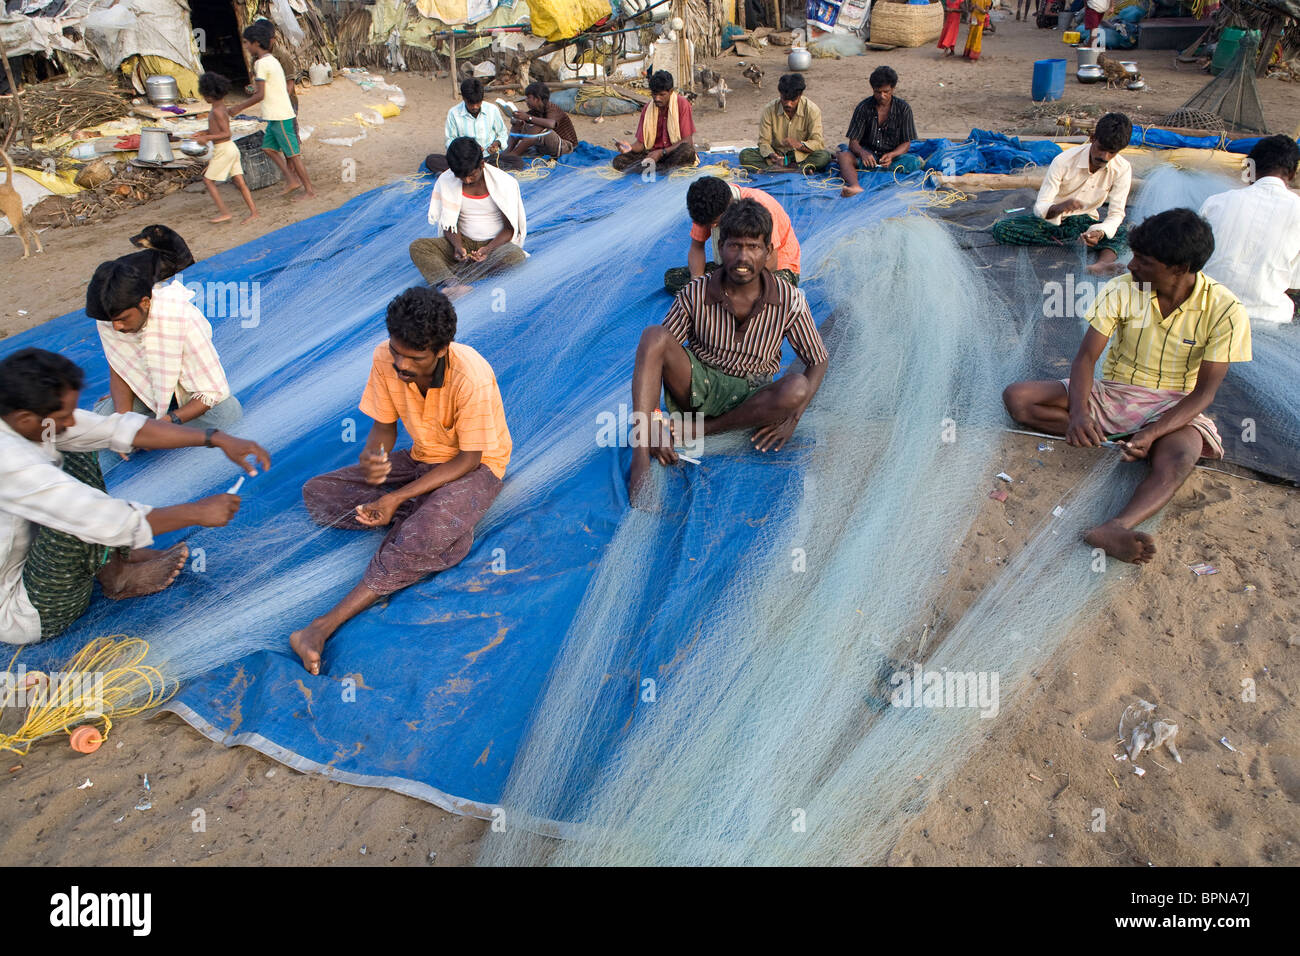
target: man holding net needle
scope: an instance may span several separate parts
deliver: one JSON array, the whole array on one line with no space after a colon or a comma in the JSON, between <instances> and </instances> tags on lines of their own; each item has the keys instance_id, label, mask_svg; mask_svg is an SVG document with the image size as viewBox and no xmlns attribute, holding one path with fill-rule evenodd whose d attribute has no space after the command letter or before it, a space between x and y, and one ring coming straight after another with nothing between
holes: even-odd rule
<instances>
[{"instance_id":1,"label":"man holding net needle","mask_svg":"<svg viewBox=\"0 0 1300 956\"><path fill-rule=\"evenodd\" d=\"M386 596L461 562L471 549L474 528L499 493L512 448L499 389L490 364L472 347L454 341L457 317L446 295L425 286L405 290L389 304L387 315L388 341L375 349L372 366L359 409L375 421L357 464L309 480L302 491L307 510L318 524L354 529L391 527L362 578L334 608L290 636L290 644L310 674L320 674L324 644L340 626ZM399 419L413 440L412 449L393 452Z\"/></svg>"},{"instance_id":2,"label":"man holding net needle","mask_svg":"<svg viewBox=\"0 0 1300 956\"><path fill-rule=\"evenodd\" d=\"M767 264L771 251L772 218L766 209L752 198L731 202L719 221L721 268L691 280L680 292L663 323L644 330L636 355L632 388L635 421L649 422L649 435L634 439L629 485L631 501L637 505L653 457L665 466L678 463L673 437L658 408L661 388L671 414L690 432L698 421L700 434L675 436L690 443L705 434L755 427L752 443L758 451L779 450L791 435L819 387L828 367L828 355L802 291L768 271ZM782 342L787 340L804 365L802 373L791 369L779 378Z\"/></svg>"},{"instance_id":3,"label":"man holding net needle","mask_svg":"<svg viewBox=\"0 0 1300 956\"><path fill-rule=\"evenodd\" d=\"M1134 229L1128 241L1134 253L1127 274L1105 285L1086 317L1090 326L1074 360L1069 379L1017 382L1003 391L1004 402L1013 419L1031 428L1066 437L1068 444L1084 447L1109 445L1114 437L1125 461L1148 460L1150 471L1119 514L1084 533L1086 542L1115 558L1138 564L1150 562L1157 551L1152 536L1134 529L1165 506L1190 475L1199 458L1223 458L1223 445L1212 420L1205 415L1232 362L1251 361L1250 323L1244 308L1232 292L1200 271L1215 249L1210 225L1190 209L1172 209L1149 218ZM1101 379L1094 379L1094 369L1109 341Z\"/></svg>"}]
</instances>

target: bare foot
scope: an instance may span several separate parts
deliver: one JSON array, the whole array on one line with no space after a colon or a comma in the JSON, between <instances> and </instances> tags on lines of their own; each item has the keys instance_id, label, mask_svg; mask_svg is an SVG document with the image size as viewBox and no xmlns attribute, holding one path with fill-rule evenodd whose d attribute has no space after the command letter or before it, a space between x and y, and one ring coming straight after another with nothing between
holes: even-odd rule
<instances>
[{"instance_id":1,"label":"bare foot","mask_svg":"<svg viewBox=\"0 0 1300 956\"><path fill-rule=\"evenodd\" d=\"M1086 271L1092 275L1101 276L1113 276L1118 274L1125 269L1117 260L1108 260L1106 261L1099 261L1091 264L1086 267Z\"/></svg>"},{"instance_id":2,"label":"bare foot","mask_svg":"<svg viewBox=\"0 0 1300 956\"><path fill-rule=\"evenodd\" d=\"M131 550L125 559L127 563L145 563L159 559L186 546L184 544L175 546L167 551L149 548L140 548Z\"/></svg>"},{"instance_id":3,"label":"bare foot","mask_svg":"<svg viewBox=\"0 0 1300 956\"><path fill-rule=\"evenodd\" d=\"M256 212L252 212L241 220L241 224L245 224L254 219L260 218L260 213Z\"/></svg>"},{"instance_id":4,"label":"bare foot","mask_svg":"<svg viewBox=\"0 0 1300 956\"><path fill-rule=\"evenodd\" d=\"M313 190L308 190L305 194L305 198L314 199L318 198L318 194Z\"/></svg>"},{"instance_id":5,"label":"bare foot","mask_svg":"<svg viewBox=\"0 0 1300 956\"><path fill-rule=\"evenodd\" d=\"M1151 535L1123 527L1114 519L1087 531L1084 536L1085 541L1095 547L1100 547L1110 556L1133 564L1145 564L1152 560L1156 552L1155 542Z\"/></svg>"},{"instance_id":6,"label":"bare foot","mask_svg":"<svg viewBox=\"0 0 1300 956\"><path fill-rule=\"evenodd\" d=\"M461 284L453 284L442 288L441 290L448 300L453 302L463 297L471 292L473 287L469 285Z\"/></svg>"},{"instance_id":7,"label":"bare foot","mask_svg":"<svg viewBox=\"0 0 1300 956\"><path fill-rule=\"evenodd\" d=\"M864 191L864 187L859 186L853 187L846 186L842 188L840 195L844 198L847 198L861 193Z\"/></svg>"},{"instance_id":8,"label":"bare foot","mask_svg":"<svg viewBox=\"0 0 1300 956\"><path fill-rule=\"evenodd\" d=\"M300 181L296 181L289 185L281 192L281 196L286 197L291 197L291 194L302 188L302 184Z\"/></svg>"},{"instance_id":9,"label":"bare foot","mask_svg":"<svg viewBox=\"0 0 1300 956\"><path fill-rule=\"evenodd\" d=\"M318 617L307 627L291 634L290 639L291 648L299 655L305 669L314 676L319 674L323 648L331 633Z\"/></svg>"},{"instance_id":10,"label":"bare foot","mask_svg":"<svg viewBox=\"0 0 1300 956\"><path fill-rule=\"evenodd\" d=\"M118 600L148 595L162 591L176 579L189 556L188 545L181 543L160 554L137 561L114 558L98 574L106 598Z\"/></svg>"},{"instance_id":11,"label":"bare foot","mask_svg":"<svg viewBox=\"0 0 1300 956\"><path fill-rule=\"evenodd\" d=\"M218 224L231 221L233 217L229 214L223 214L209 220L211 224Z\"/></svg>"}]
</instances>

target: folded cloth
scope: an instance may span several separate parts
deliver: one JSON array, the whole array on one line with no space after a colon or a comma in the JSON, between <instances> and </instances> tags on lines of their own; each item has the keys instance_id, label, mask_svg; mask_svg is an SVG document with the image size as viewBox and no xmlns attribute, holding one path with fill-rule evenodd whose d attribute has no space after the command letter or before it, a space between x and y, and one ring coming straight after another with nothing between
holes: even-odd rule
<instances>
[{"instance_id":1,"label":"folded cloth","mask_svg":"<svg viewBox=\"0 0 1300 956\"><path fill-rule=\"evenodd\" d=\"M121 138L114 144L116 149L123 150L138 150L140 145L140 134L131 134Z\"/></svg>"}]
</instances>

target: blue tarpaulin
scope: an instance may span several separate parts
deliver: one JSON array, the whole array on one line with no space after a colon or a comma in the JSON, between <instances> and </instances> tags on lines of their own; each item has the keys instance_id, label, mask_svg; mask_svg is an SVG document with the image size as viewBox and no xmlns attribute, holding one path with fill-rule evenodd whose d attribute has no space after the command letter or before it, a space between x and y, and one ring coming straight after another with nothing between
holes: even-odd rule
<instances>
[{"instance_id":1,"label":"blue tarpaulin","mask_svg":"<svg viewBox=\"0 0 1300 956\"><path fill-rule=\"evenodd\" d=\"M1009 173L1033 166L1048 166L1060 152L1060 147L1049 141L1022 141L1018 138L974 128L965 141L955 142L944 139L933 139L914 142L909 152L925 159L925 168L936 170L946 175L959 175L969 173Z\"/></svg>"}]
</instances>

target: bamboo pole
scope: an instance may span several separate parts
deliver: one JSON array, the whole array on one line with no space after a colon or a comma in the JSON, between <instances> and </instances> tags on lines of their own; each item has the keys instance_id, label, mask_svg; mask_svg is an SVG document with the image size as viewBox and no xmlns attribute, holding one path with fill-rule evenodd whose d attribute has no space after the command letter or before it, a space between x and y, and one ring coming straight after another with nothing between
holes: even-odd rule
<instances>
[{"instance_id":1,"label":"bamboo pole","mask_svg":"<svg viewBox=\"0 0 1300 956\"><path fill-rule=\"evenodd\" d=\"M452 93L453 99L459 98L459 82L456 51L456 43L455 34L448 35L450 63L450 79L452 87Z\"/></svg>"},{"instance_id":2,"label":"bamboo pole","mask_svg":"<svg viewBox=\"0 0 1300 956\"><path fill-rule=\"evenodd\" d=\"M0 38L0 60L3 60L3 67L5 75L8 81L15 106L15 124L5 137L5 147L14 139L19 129L25 131L27 147L31 148L31 133L27 128L20 95L21 90L12 71L7 50Z\"/></svg>"}]
</instances>

